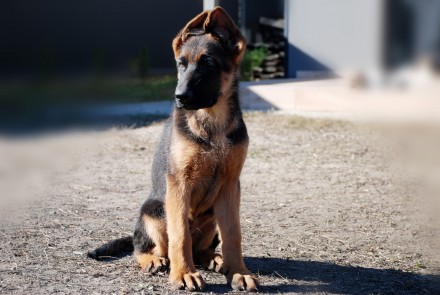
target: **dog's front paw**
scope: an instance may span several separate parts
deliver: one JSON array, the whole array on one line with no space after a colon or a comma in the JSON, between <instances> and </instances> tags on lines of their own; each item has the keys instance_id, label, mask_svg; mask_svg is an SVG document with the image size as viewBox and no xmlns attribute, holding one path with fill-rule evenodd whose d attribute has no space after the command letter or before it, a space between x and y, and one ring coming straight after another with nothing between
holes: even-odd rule
<instances>
[{"instance_id":1,"label":"dog's front paw","mask_svg":"<svg viewBox=\"0 0 440 295\"><path fill-rule=\"evenodd\" d=\"M229 270L229 271L226 276L228 284L235 290L241 291L245 291L253 292L258 291L258 288L260 284L258 279L256 275L253 274L246 270L247 271L236 271Z\"/></svg>"},{"instance_id":2,"label":"dog's front paw","mask_svg":"<svg viewBox=\"0 0 440 295\"><path fill-rule=\"evenodd\" d=\"M177 273L173 273L173 271L170 275L170 282L173 288L178 289L186 289L189 291L197 291L197 290L201 291L205 287L205 283L203 279L199 273L197 272L191 272L183 273L185 272Z\"/></svg>"}]
</instances>

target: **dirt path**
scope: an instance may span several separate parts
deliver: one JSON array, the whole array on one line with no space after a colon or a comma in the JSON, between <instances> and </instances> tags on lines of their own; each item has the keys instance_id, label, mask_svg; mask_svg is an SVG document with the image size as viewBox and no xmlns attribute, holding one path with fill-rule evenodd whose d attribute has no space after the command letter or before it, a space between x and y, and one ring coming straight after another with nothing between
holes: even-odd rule
<instances>
[{"instance_id":1,"label":"dirt path","mask_svg":"<svg viewBox=\"0 0 440 295\"><path fill-rule=\"evenodd\" d=\"M260 276L262 282L261 293L354 294L434 294L438 279L437 258L431 254L431 233L424 220L423 206L403 172L391 165L392 152L375 141L374 133L351 124L321 120L309 120L272 114L247 114L246 119L251 139L249 154L242 176L242 222L245 258L249 268ZM43 163L46 177L32 183L32 173L19 179L32 187L32 195L14 200L2 210L0 220L0 294L101 294L105 293L172 294L165 275L150 277L139 270L132 256L108 262L98 262L84 258L84 252L110 239L130 234L140 205L149 190L150 166L163 123L156 123L149 126L135 129L116 129L94 133L79 132L9 143L8 148L15 151L19 160L32 149L34 156L27 160L37 167ZM206 292L219 293L231 292L221 275L201 271L208 284Z\"/></svg>"}]
</instances>

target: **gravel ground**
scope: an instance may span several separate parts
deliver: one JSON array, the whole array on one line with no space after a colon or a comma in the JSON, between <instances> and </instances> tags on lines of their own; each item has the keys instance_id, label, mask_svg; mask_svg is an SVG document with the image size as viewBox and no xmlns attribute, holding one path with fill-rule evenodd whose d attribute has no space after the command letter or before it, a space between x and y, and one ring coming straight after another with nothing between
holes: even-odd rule
<instances>
[{"instance_id":1,"label":"gravel ground","mask_svg":"<svg viewBox=\"0 0 440 295\"><path fill-rule=\"evenodd\" d=\"M439 260L434 250L433 226L425 210L426 204L415 191L413 183L396 160L396 153L372 128L338 121L316 120L273 114L252 113L245 115L251 141L247 160L242 176L242 222L244 255L248 267L260 276L262 284L259 293L306 294L436 294L439 290ZM130 234L139 208L149 189L150 168L163 123L159 121L139 128L115 128L97 132L83 131L61 133L0 142L0 151L9 152L0 166L0 184L10 188L3 198L0 221L0 294L100 294L104 293L131 294L171 294L166 275L150 276L141 272L132 256L105 262L99 262L85 258L84 253L108 240ZM231 293L222 275L201 271L207 283L206 293Z\"/></svg>"}]
</instances>

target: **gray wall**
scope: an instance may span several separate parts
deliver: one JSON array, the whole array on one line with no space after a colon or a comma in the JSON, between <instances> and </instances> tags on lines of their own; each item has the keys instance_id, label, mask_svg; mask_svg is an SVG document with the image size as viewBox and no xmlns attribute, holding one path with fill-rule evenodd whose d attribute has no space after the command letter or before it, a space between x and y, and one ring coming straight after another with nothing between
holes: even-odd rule
<instances>
[{"instance_id":1,"label":"gray wall","mask_svg":"<svg viewBox=\"0 0 440 295\"><path fill-rule=\"evenodd\" d=\"M288 18L286 25L288 42L288 77L308 76L316 72L340 71L370 67L380 67L382 62L381 50L382 30L381 14L383 13L382 0L286 0L287 7L286 14Z\"/></svg>"},{"instance_id":2,"label":"gray wall","mask_svg":"<svg viewBox=\"0 0 440 295\"><path fill-rule=\"evenodd\" d=\"M82 71L96 63L105 62L114 70L123 70L127 69L129 61L137 57L142 48L148 48L151 68L173 68L174 64L171 46L172 39L187 21L203 10L202 0L162 0L158 1L142 0L18 0L16 1L0 1L0 73L9 75L13 72L23 72L36 69L49 58L56 68Z\"/></svg>"}]
</instances>

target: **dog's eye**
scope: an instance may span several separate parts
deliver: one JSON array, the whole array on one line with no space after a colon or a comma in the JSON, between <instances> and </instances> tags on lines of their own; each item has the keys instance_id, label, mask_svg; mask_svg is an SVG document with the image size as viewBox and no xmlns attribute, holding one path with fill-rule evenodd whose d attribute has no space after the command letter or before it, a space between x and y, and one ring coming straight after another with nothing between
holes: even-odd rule
<instances>
[{"instance_id":1,"label":"dog's eye","mask_svg":"<svg viewBox=\"0 0 440 295\"><path fill-rule=\"evenodd\" d=\"M186 68L187 64L187 61L184 59L179 59L177 63L177 65L178 67L184 69L182 68Z\"/></svg>"},{"instance_id":2,"label":"dog's eye","mask_svg":"<svg viewBox=\"0 0 440 295\"><path fill-rule=\"evenodd\" d=\"M215 66L216 64L215 60L211 57L206 55L203 55L200 60L203 64L205 64L209 66Z\"/></svg>"}]
</instances>

